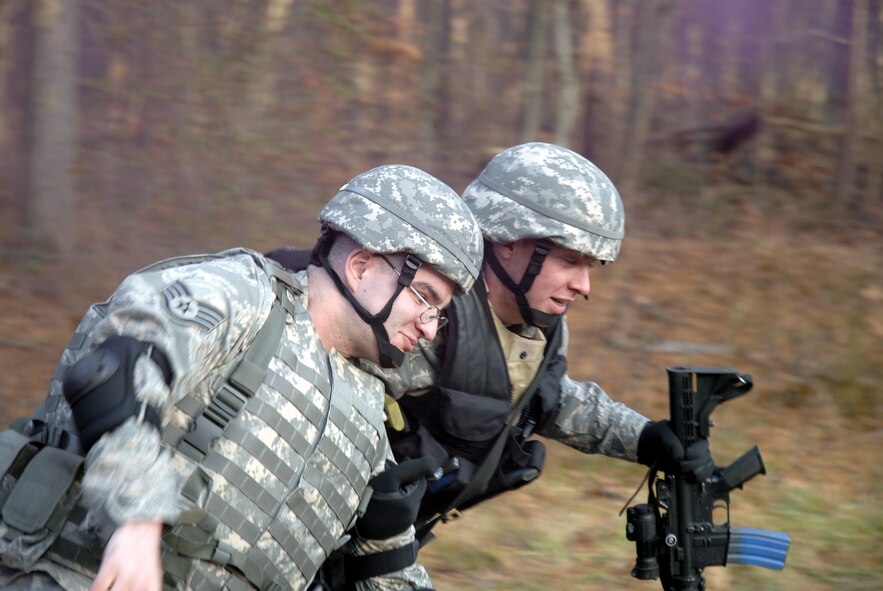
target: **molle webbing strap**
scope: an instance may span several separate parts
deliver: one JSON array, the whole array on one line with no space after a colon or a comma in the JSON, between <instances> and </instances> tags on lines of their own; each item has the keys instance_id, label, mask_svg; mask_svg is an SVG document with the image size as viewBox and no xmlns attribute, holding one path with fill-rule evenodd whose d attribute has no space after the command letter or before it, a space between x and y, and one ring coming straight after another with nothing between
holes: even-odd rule
<instances>
[{"instance_id":1,"label":"molle webbing strap","mask_svg":"<svg viewBox=\"0 0 883 591\"><path fill-rule=\"evenodd\" d=\"M214 534L218 521L205 511L197 509L183 512L179 518L178 524L164 534L163 540L174 552L163 552L162 561L164 572L175 581L185 582L189 577L193 559L203 560L238 570L252 585L262 590L283 589L268 573L274 573L278 577L282 575L265 560L257 560L258 554L250 552L243 552L218 542ZM219 586L204 580L205 584L188 587L211 589Z\"/></svg>"},{"instance_id":2,"label":"molle webbing strap","mask_svg":"<svg viewBox=\"0 0 883 591\"><path fill-rule=\"evenodd\" d=\"M85 536L82 525L85 520L87 512L83 505L77 504L73 509L62 527L58 537L47 552L47 556L54 562L66 566L73 566L77 569L84 569L96 574L100 568L104 546L110 536L110 529L102 530L97 539L91 533Z\"/></svg>"},{"instance_id":3,"label":"molle webbing strap","mask_svg":"<svg viewBox=\"0 0 883 591\"><path fill-rule=\"evenodd\" d=\"M193 430L185 434L178 446L178 450L191 459L198 461L205 457L213 441L219 437L227 426L240 412L248 399L252 398L265 379L270 362L275 354L284 333L286 312L283 307L283 299L288 300L284 290L277 282L273 282L274 287L278 286L276 300L271 308L269 315L259 330L252 344L245 352L243 358L227 379L215 392L209 404L195 420Z\"/></svg>"}]
</instances>

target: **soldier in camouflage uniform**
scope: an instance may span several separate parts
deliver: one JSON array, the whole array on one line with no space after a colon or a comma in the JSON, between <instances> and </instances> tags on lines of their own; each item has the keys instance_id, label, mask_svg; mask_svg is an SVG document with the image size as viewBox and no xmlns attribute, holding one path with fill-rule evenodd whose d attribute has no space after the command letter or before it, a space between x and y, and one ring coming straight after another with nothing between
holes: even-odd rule
<instances>
[{"instance_id":1,"label":"soldier in camouflage uniform","mask_svg":"<svg viewBox=\"0 0 883 591\"><path fill-rule=\"evenodd\" d=\"M392 368L419 341L435 337L441 306L470 289L479 271L483 247L476 221L455 192L425 172L400 164L365 171L343 186L319 214L323 232L307 269L294 274L261 254L245 249L166 260L128 276L108 301L91 306L64 354L40 414L25 430L0 432L0 587L15 589L117 590L130 589L305 589L332 550L356 557L384 551L412 557L397 569L357 582L357 589L423 589L430 585L424 569L412 563L416 553L411 515L398 520L397 502L423 492L418 483L426 465L393 467L385 430L383 383L359 369L360 357ZM380 518L368 519L386 501L395 509Z\"/></svg>"},{"instance_id":2,"label":"soldier in camouflage uniform","mask_svg":"<svg viewBox=\"0 0 883 591\"><path fill-rule=\"evenodd\" d=\"M605 174L585 158L561 146L532 142L510 148L496 155L463 193L464 200L475 215L486 241L482 277L471 292L456 298L445 312L450 322L437 339L410 352L398 371L375 371L384 378L399 407L390 409L387 427L398 460L431 454L440 462L420 509L418 536L425 536L438 518L534 480L543 467L544 446L529 436L536 434L560 441L585 453L597 453L667 469L694 470L711 462L707 449L684 450L665 421L654 422L609 397L597 383L572 380L566 373L568 334L565 312L576 297L589 297L591 268L615 261L624 235L625 212L617 191Z\"/></svg>"}]
</instances>

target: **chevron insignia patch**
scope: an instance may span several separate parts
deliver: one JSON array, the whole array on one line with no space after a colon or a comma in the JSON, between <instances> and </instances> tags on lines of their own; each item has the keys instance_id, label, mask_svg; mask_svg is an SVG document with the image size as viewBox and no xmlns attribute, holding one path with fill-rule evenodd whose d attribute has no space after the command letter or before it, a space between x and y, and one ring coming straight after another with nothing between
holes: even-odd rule
<instances>
[{"instance_id":1,"label":"chevron insignia patch","mask_svg":"<svg viewBox=\"0 0 883 591\"><path fill-rule=\"evenodd\" d=\"M177 321L186 324L191 324L207 332L217 327L224 319L222 312L210 305L193 298L191 294L183 282L177 281L162 291L166 306L172 318Z\"/></svg>"}]
</instances>

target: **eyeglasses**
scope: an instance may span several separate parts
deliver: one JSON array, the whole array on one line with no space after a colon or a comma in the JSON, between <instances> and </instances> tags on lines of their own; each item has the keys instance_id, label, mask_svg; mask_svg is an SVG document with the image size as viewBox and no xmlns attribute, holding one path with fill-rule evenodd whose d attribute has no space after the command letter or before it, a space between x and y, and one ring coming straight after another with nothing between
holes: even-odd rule
<instances>
[{"instance_id":1,"label":"eyeglasses","mask_svg":"<svg viewBox=\"0 0 883 591\"><path fill-rule=\"evenodd\" d=\"M438 321L437 329L441 328L447 324L448 318L442 316L439 307L431 305L416 289L409 285L407 287L413 295L425 308L420 314L419 319L422 324L428 324L434 321ZM379 255L390 268L399 276L401 276L400 272L384 255Z\"/></svg>"}]
</instances>

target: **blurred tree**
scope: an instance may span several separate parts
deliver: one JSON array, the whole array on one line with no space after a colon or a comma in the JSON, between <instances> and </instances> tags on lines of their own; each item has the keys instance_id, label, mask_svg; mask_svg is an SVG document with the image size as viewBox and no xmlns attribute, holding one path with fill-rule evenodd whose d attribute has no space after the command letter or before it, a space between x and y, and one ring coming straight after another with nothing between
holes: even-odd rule
<instances>
[{"instance_id":1,"label":"blurred tree","mask_svg":"<svg viewBox=\"0 0 883 591\"><path fill-rule=\"evenodd\" d=\"M840 204L846 204L850 202L855 180L855 168L861 146L861 135L867 120L866 69L866 63L868 0L853 0L852 11L852 25L849 70L849 80L847 122L835 196Z\"/></svg>"},{"instance_id":2,"label":"blurred tree","mask_svg":"<svg viewBox=\"0 0 883 591\"><path fill-rule=\"evenodd\" d=\"M527 56L526 73L524 87L524 99L523 116L521 128L521 138L523 142L532 141L538 139L543 113L544 79L546 48L546 42L550 8L548 0L530 0L530 10L528 18Z\"/></svg>"},{"instance_id":3,"label":"blurred tree","mask_svg":"<svg viewBox=\"0 0 883 591\"><path fill-rule=\"evenodd\" d=\"M251 58L251 65L248 72L248 79L242 125L244 132L261 136L266 130L266 115L275 106L276 80L280 68L277 59L281 51L280 47L286 25L289 21L289 17L294 0L267 0L264 6L259 25L257 38Z\"/></svg>"},{"instance_id":4,"label":"blurred tree","mask_svg":"<svg viewBox=\"0 0 883 591\"><path fill-rule=\"evenodd\" d=\"M615 79L622 75L615 67L614 44L614 34L610 3L606 0L583 0L582 7L584 14L584 30L581 36L580 65L580 76L584 82L582 135L580 150L591 160L595 162L604 170L612 170L614 159L621 151L621 130L619 126L623 118L615 115L620 109L622 102L615 94Z\"/></svg>"},{"instance_id":5,"label":"blurred tree","mask_svg":"<svg viewBox=\"0 0 883 591\"><path fill-rule=\"evenodd\" d=\"M445 0L430 0L427 29L423 46L424 59L420 89L421 96L418 128L420 136L419 141L419 153L423 168L431 168L437 161L437 147L442 108L439 103L441 94L441 72L443 60L446 12L445 7Z\"/></svg>"},{"instance_id":6,"label":"blurred tree","mask_svg":"<svg viewBox=\"0 0 883 591\"><path fill-rule=\"evenodd\" d=\"M28 172L28 192L25 209L25 225L28 236L37 243L45 244L51 250L67 252L74 246L73 221L75 193L74 169L77 150L78 103L77 99L79 2L75 0L34 0L32 24L35 34L32 99L32 142Z\"/></svg>"},{"instance_id":7,"label":"blurred tree","mask_svg":"<svg viewBox=\"0 0 883 591\"><path fill-rule=\"evenodd\" d=\"M637 186L639 170L642 164L646 139L654 109L657 92L655 87L656 73L658 66L660 36L670 34L668 26L672 12L676 5L677 0L653 0L649 2L639 2L640 6L635 9L636 31L635 54L632 71L634 91L631 96L631 110L620 181L623 193L633 193Z\"/></svg>"},{"instance_id":8,"label":"blurred tree","mask_svg":"<svg viewBox=\"0 0 883 591\"><path fill-rule=\"evenodd\" d=\"M575 125L579 114L579 102L580 88L578 74L575 61L572 24L574 20L569 0L555 0L552 8L554 18L553 22L554 44L557 68L559 79L557 110L555 121L554 143L571 147Z\"/></svg>"}]
</instances>

